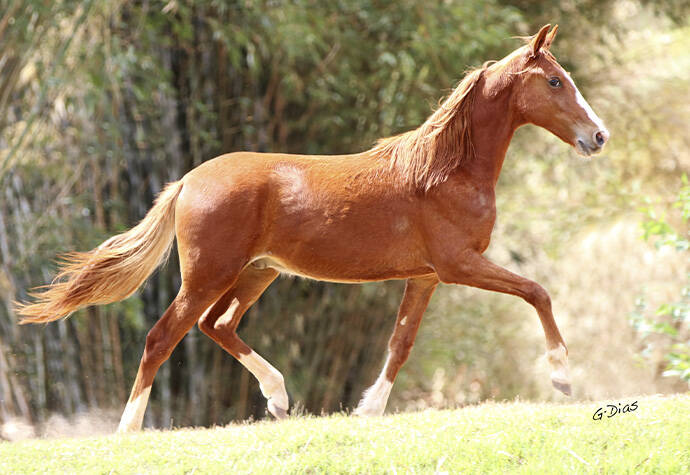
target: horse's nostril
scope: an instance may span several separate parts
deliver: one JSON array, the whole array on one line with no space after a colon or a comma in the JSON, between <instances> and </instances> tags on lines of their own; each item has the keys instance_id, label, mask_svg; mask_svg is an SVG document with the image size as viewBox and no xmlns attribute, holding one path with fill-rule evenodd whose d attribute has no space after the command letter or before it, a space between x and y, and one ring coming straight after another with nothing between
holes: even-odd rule
<instances>
[{"instance_id":1,"label":"horse's nostril","mask_svg":"<svg viewBox=\"0 0 690 475\"><path fill-rule=\"evenodd\" d=\"M595 142L596 142L598 146L603 146L606 141L606 139L605 134L601 131L599 131L595 133Z\"/></svg>"}]
</instances>

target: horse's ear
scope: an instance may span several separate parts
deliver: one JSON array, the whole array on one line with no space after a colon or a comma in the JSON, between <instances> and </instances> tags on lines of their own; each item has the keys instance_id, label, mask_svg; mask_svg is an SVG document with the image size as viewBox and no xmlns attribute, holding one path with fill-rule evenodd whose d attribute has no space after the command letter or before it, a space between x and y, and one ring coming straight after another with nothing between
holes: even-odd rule
<instances>
[{"instance_id":1,"label":"horse's ear","mask_svg":"<svg viewBox=\"0 0 690 475\"><path fill-rule=\"evenodd\" d=\"M553 28L547 35L544 43L543 48L543 49L549 50L553 41L556 36L558 30L558 26L556 23Z\"/></svg>"},{"instance_id":2,"label":"horse's ear","mask_svg":"<svg viewBox=\"0 0 690 475\"><path fill-rule=\"evenodd\" d=\"M552 25L548 24L543 26L537 34L531 39L530 44L531 56L534 57L538 54L539 50L543 47L545 41L549 30Z\"/></svg>"}]
</instances>

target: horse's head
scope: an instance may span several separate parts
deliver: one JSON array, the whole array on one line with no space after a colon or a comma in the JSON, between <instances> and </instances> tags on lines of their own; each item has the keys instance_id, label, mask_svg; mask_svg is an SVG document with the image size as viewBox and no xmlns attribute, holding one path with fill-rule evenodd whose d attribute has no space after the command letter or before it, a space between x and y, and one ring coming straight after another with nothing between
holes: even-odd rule
<instances>
[{"instance_id":1,"label":"horse's head","mask_svg":"<svg viewBox=\"0 0 690 475\"><path fill-rule=\"evenodd\" d=\"M549 32L550 25L546 25L524 46L505 59L504 74L509 74L513 78L512 97L513 103L523 122L538 125L550 131L558 137L575 148L580 154L589 156L600 151L610 136L602 121L594 112L579 91L568 73L563 69L549 50L557 30L557 25Z\"/></svg>"}]
</instances>

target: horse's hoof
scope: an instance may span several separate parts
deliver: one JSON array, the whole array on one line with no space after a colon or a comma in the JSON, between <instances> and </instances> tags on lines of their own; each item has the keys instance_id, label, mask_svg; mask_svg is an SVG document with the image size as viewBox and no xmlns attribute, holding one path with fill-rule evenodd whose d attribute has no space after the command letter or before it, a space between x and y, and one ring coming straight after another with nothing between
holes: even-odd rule
<instances>
[{"instance_id":1,"label":"horse's hoof","mask_svg":"<svg viewBox=\"0 0 690 475\"><path fill-rule=\"evenodd\" d=\"M275 405L270 399L268 402L268 409L269 411L276 419L281 420L287 418L288 414L287 413L287 409L284 409Z\"/></svg>"},{"instance_id":2,"label":"horse's hoof","mask_svg":"<svg viewBox=\"0 0 690 475\"><path fill-rule=\"evenodd\" d=\"M125 425L119 425L116 431L116 434L125 434L137 432L141 430L140 428L136 427L132 427Z\"/></svg>"},{"instance_id":3,"label":"horse's hoof","mask_svg":"<svg viewBox=\"0 0 690 475\"><path fill-rule=\"evenodd\" d=\"M552 385L558 390L567 396L571 396L571 387L570 383L558 381L556 380L552 380Z\"/></svg>"}]
</instances>

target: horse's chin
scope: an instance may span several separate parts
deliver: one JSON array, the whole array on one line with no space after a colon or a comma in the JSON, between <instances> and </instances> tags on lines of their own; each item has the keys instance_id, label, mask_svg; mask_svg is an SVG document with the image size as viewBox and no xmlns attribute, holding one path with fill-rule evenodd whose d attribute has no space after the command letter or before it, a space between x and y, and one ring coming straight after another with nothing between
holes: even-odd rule
<instances>
[{"instance_id":1,"label":"horse's chin","mask_svg":"<svg viewBox=\"0 0 690 475\"><path fill-rule=\"evenodd\" d=\"M583 159L588 160L592 158L593 154L590 152L584 150L577 146L574 146L575 152L576 150L577 155Z\"/></svg>"},{"instance_id":2,"label":"horse's chin","mask_svg":"<svg viewBox=\"0 0 690 475\"><path fill-rule=\"evenodd\" d=\"M586 158L590 158L595 155L599 153L603 148L598 146L594 147L587 144L582 140L578 139L573 147L574 147L577 153L581 156Z\"/></svg>"}]
</instances>

